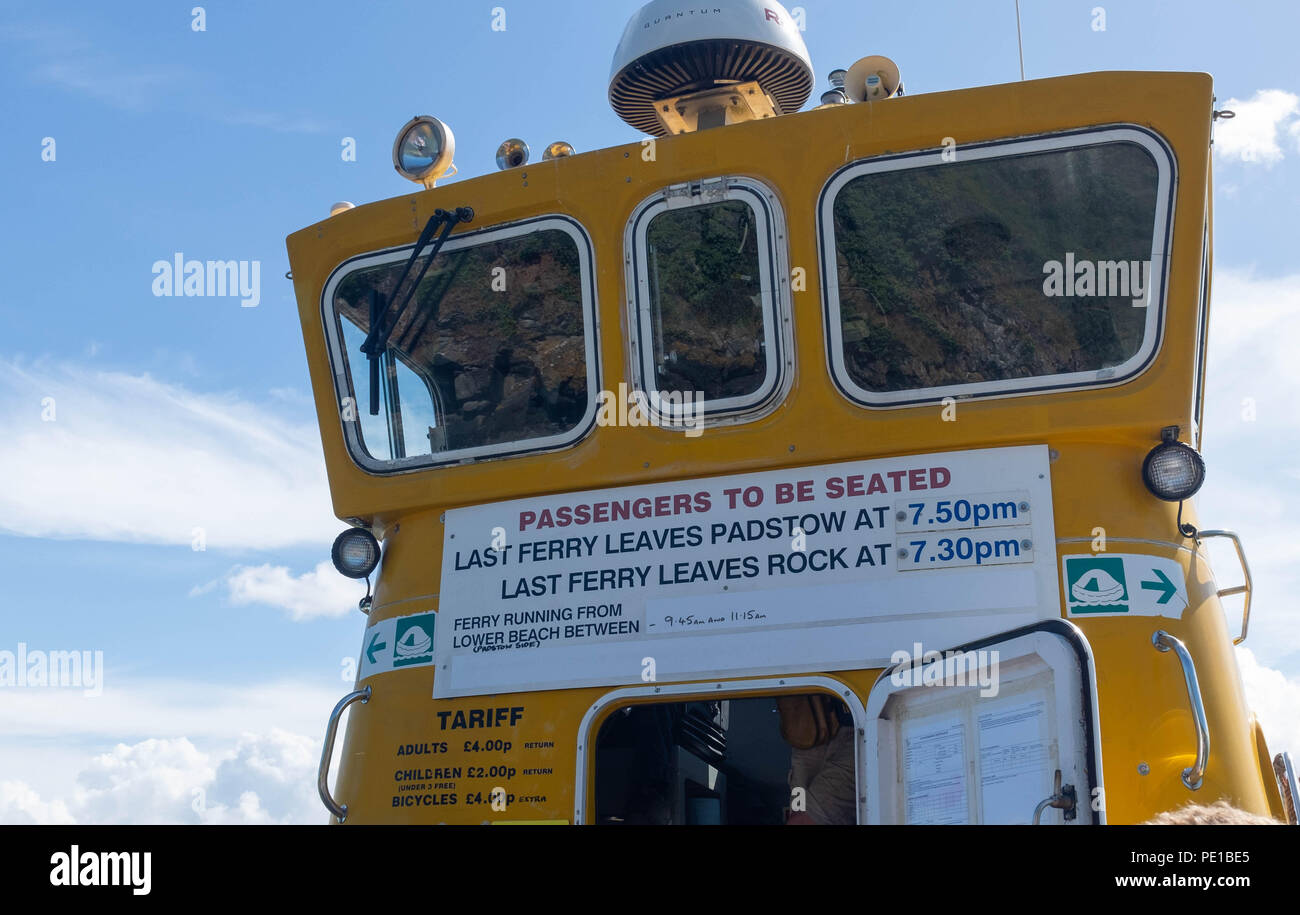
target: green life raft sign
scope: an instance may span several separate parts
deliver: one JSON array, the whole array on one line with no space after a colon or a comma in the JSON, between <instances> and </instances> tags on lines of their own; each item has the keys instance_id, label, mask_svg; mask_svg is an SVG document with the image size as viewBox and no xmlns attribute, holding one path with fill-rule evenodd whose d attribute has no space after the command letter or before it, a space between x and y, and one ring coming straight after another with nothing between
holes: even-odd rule
<instances>
[{"instance_id":1,"label":"green life raft sign","mask_svg":"<svg viewBox=\"0 0 1300 915\"><path fill-rule=\"evenodd\" d=\"M1069 555L1062 557L1062 582L1067 609L1071 617L1111 615L1130 615L1180 618L1188 603L1183 570L1178 561L1149 555L1097 553L1084 555Z\"/></svg>"}]
</instances>

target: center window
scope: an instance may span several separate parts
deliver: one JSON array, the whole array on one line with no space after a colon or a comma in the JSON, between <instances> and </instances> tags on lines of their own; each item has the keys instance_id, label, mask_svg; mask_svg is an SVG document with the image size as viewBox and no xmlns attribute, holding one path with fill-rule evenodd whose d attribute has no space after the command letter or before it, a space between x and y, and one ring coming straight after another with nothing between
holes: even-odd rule
<instances>
[{"instance_id":1,"label":"center window","mask_svg":"<svg viewBox=\"0 0 1300 915\"><path fill-rule=\"evenodd\" d=\"M726 179L672 188L638 208L629 224L630 286L635 290L633 343L638 386L647 394L652 410L666 423L690 419L696 410L711 415L754 411L771 402L778 390L783 360L778 314L776 225L779 215L769 193L748 182Z\"/></svg>"}]
</instances>

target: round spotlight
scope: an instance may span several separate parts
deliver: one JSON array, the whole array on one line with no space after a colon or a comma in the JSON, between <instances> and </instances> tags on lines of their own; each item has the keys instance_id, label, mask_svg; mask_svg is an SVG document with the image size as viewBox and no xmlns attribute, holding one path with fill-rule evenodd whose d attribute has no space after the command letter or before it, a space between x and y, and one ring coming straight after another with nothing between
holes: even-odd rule
<instances>
[{"instance_id":1,"label":"round spotlight","mask_svg":"<svg viewBox=\"0 0 1300 915\"><path fill-rule=\"evenodd\" d=\"M380 547L375 537L368 531L362 528L349 528L341 533L334 542L331 552L332 561L337 570L344 576L355 579L367 578L380 560Z\"/></svg>"},{"instance_id":2,"label":"round spotlight","mask_svg":"<svg viewBox=\"0 0 1300 915\"><path fill-rule=\"evenodd\" d=\"M1144 483L1154 496L1165 501L1176 502L1189 498L1201 488L1205 477L1205 465L1200 455L1188 445L1180 442L1168 441L1156 446L1145 458L1142 469Z\"/></svg>"},{"instance_id":3,"label":"round spotlight","mask_svg":"<svg viewBox=\"0 0 1300 915\"><path fill-rule=\"evenodd\" d=\"M333 204L330 209L330 217L334 216L351 209L355 208L355 205L349 201L340 201Z\"/></svg>"},{"instance_id":4,"label":"round spotlight","mask_svg":"<svg viewBox=\"0 0 1300 915\"><path fill-rule=\"evenodd\" d=\"M511 138L503 142L498 148L496 155L496 163L499 170L505 170L526 164L529 159L529 146L520 138Z\"/></svg>"},{"instance_id":5,"label":"round spotlight","mask_svg":"<svg viewBox=\"0 0 1300 915\"><path fill-rule=\"evenodd\" d=\"M394 144L392 156L395 169L405 178L432 188L438 179L449 173L454 174L453 158L455 149L455 141L453 131L436 117L418 116L407 122L398 133Z\"/></svg>"},{"instance_id":6,"label":"round spotlight","mask_svg":"<svg viewBox=\"0 0 1300 915\"><path fill-rule=\"evenodd\" d=\"M571 156L575 154L575 150L572 145L564 141L557 141L548 145L544 151L542 159L546 160Z\"/></svg>"}]
</instances>

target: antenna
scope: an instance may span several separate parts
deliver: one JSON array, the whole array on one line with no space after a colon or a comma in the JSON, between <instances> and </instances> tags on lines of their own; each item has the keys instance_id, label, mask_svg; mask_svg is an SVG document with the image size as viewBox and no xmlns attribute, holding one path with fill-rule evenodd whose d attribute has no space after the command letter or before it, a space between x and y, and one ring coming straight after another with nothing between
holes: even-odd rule
<instances>
[{"instance_id":1,"label":"antenna","mask_svg":"<svg viewBox=\"0 0 1300 915\"><path fill-rule=\"evenodd\" d=\"M1015 5L1016 10L1017 32L1017 37L1019 53L1020 71L1020 78L1023 82L1025 78L1024 72L1023 51L1023 45L1021 35L1021 22L1020 15L1019 0L1016 0Z\"/></svg>"},{"instance_id":2,"label":"antenna","mask_svg":"<svg viewBox=\"0 0 1300 915\"><path fill-rule=\"evenodd\" d=\"M809 97L815 81L807 49L794 18L777 0L712 0L684 13L682 0L651 0L630 18L612 60L608 97L613 110L629 125L653 136L666 136L797 112Z\"/></svg>"}]
</instances>

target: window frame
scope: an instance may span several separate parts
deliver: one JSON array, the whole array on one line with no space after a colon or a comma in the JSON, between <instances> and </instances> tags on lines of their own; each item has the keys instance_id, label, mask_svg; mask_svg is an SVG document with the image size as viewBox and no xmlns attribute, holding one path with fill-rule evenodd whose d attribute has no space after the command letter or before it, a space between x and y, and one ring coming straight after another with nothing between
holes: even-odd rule
<instances>
[{"instance_id":1,"label":"window frame","mask_svg":"<svg viewBox=\"0 0 1300 915\"><path fill-rule=\"evenodd\" d=\"M1008 397L1117 386L1132 380L1149 368L1162 348L1177 180L1177 160L1168 142L1154 131L1134 124L1120 124L998 140L956 147L959 163L1125 142L1140 146L1152 157L1157 169L1156 203L1150 256L1151 272L1142 341L1136 353L1120 365L1091 371L1041 375L885 392L863 389L849 376L844 363L842 314L836 268L838 263L833 211L840 189L859 176L939 165L941 150L923 150L859 159L838 169L824 185L818 200L818 242L828 370L836 387L851 402L872 409L907 407L937 402L947 398L963 399Z\"/></svg>"},{"instance_id":2,"label":"window frame","mask_svg":"<svg viewBox=\"0 0 1300 915\"><path fill-rule=\"evenodd\" d=\"M1210 297L1210 287L1212 275L1210 232L1209 198L1207 193L1206 217L1202 235L1201 266L1198 289L1197 328L1194 367L1194 388L1191 412L1192 426L1188 433L1188 439L1193 447L1200 451L1205 401L1205 372L1207 364L1208 328Z\"/></svg>"},{"instance_id":3,"label":"window frame","mask_svg":"<svg viewBox=\"0 0 1300 915\"><path fill-rule=\"evenodd\" d=\"M703 416L715 425L751 421L769 413L785 398L794 377L784 212L774 192L765 184L751 178L726 176L679 183L661 189L635 206L624 230L624 256L629 336L628 363L633 389L644 393L654 424L678 430L696 421L681 405L665 404L652 382L655 374L647 237L649 225L661 213L733 200L747 204L754 218L759 258L759 284L762 300L763 340L767 369L762 385L752 394L701 401Z\"/></svg>"},{"instance_id":4,"label":"window frame","mask_svg":"<svg viewBox=\"0 0 1300 915\"><path fill-rule=\"evenodd\" d=\"M321 315L341 426L348 452L355 464L367 472L384 475L413 472L438 467L563 449L578 443L594 430L600 389L599 311L597 306L593 246L587 229L574 218L560 214L549 214L450 235L438 256L458 250L553 229L562 231L573 240L578 253L587 383L587 406L580 421L572 429L560 434L393 459L377 458L367 453L360 433L362 402L352 387L349 358L342 344L341 317L334 308L334 296L341 281L356 271L408 260L415 245L408 244L356 255L341 262L328 276L321 297ZM350 397L357 416L354 420L343 420L343 402Z\"/></svg>"}]
</instances>

